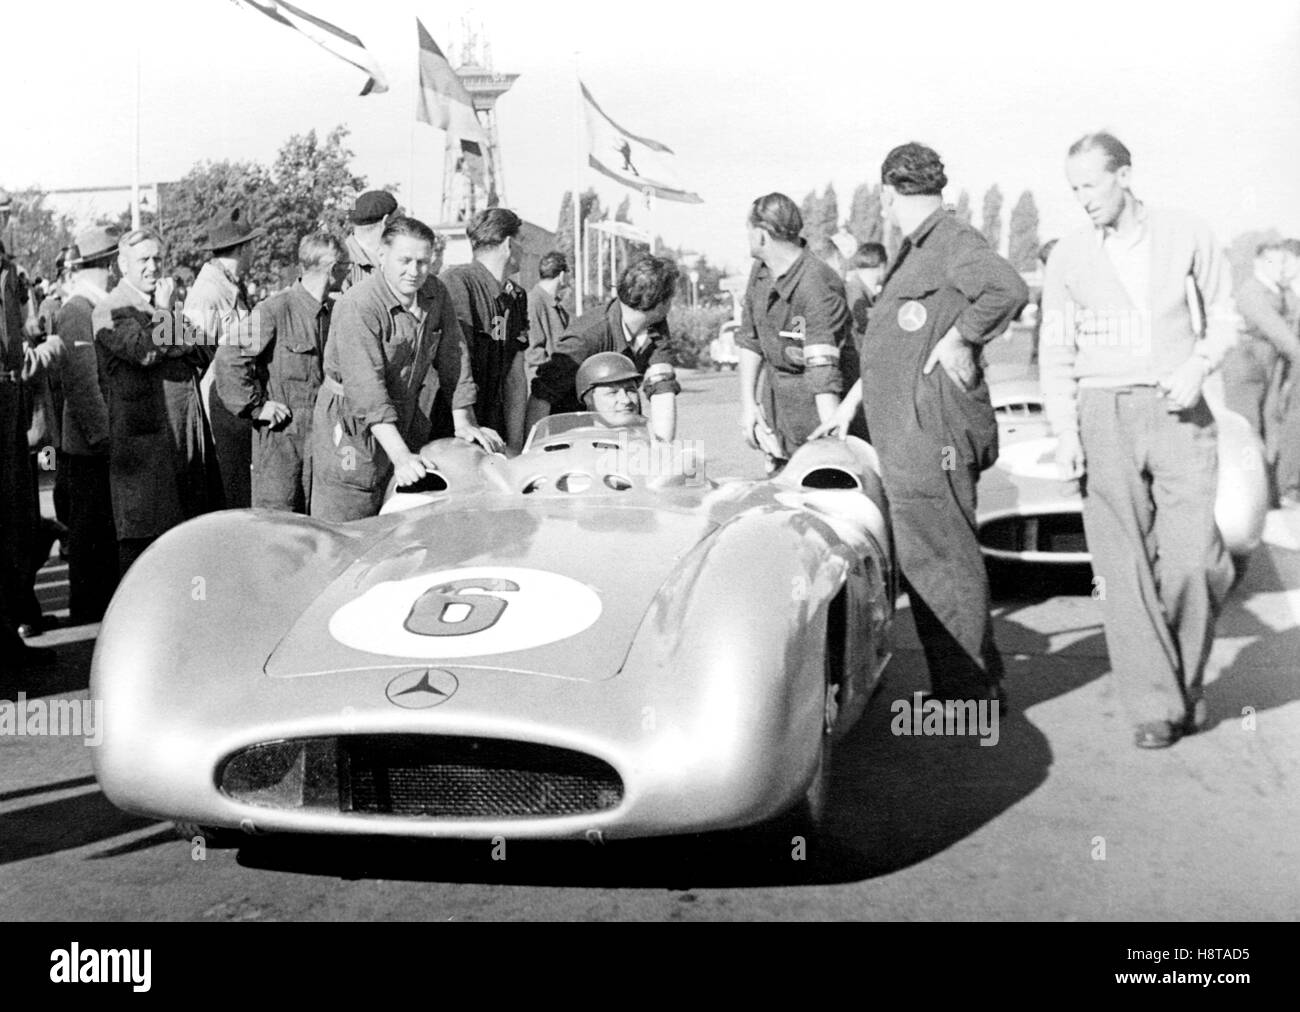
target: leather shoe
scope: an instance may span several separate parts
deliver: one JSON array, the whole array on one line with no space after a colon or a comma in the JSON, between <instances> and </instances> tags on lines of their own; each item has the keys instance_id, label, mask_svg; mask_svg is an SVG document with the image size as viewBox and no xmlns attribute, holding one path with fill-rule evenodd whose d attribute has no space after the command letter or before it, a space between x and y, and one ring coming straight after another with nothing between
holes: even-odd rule
<instances>
[{"instance_id":1,"label":"leather shoe","mask_svg":"<svg viewBox=\"0 0 1300 1012\"><path fill-rule=\"evenodd\" d=\"M1182 726L1168 721L1162 720L1142 723L1137 726L1135 736L1135 745L1140 748L1151 749L1165 748L1173 745L1182 735Z\"/></svg>"}]
</instances>

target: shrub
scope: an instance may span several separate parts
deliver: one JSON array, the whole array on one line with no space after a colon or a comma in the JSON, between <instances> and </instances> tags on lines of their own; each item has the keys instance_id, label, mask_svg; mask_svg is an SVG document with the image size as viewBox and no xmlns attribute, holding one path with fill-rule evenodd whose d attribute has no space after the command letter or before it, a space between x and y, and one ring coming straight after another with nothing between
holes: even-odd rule
<instances>
[{"instance_id":1,"label":"shrub","mask_svg":"<svg viewBox=\"0 0 1300 1012\"><path fill-rule=\"evenodd\" d=\"M697 368L709 364L708 347L710 342L716 338L721 325L732 316L729 306L699 306L692 308L680 305L675 302L667 318L671 337L670 345L675 355L678 365L684 368Z\"/></svg>"}]
</instances>

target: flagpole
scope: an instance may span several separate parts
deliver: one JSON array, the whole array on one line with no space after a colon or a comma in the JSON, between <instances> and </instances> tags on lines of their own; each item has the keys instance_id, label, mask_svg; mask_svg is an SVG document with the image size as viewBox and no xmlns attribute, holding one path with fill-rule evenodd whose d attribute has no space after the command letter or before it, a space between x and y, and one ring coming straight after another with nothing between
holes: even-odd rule
<instances>
[{"instance_id":1,"label":"flagpole","mask_svg":"<svg viewBox=\"0 0 1300 1012\"><path fill-rule=\"evenodd\" d=\"M575 262L572 266L575 295L574 318L582 316L584 304L585 261L582 254L581 191L585 125L579 68L580 51L574 50L574 59L576 114L575 173L572 206L573 216L574 258Z\"/></svg>"},{"instance_id":2,"label":"flagpole","mask_svg":"<svg viewBox=\"0 0 1300 1012\"><path fill-rule=\"evenodd\" d=\"M420 49L418 44L416 48L417 60L414 82L413 95L413 107L409 125L409 147L407 217L415 218L414 200L415 182L415 154L416 124L418 117L420 105Z\"/></svg>"},{"instance_id":3,"label":"flagpole","mask_svg":"<svg viewBox=\"0 0 1300 1012\"><path fill-rule=\"evenodd\" d=\"M131 211L132 230L138 230L141 226L140 197L141 118L141 66L142 60L141 43L137 34L135 58L135 103L134 126L134 146Z\"/></svg>"}]
</instances>

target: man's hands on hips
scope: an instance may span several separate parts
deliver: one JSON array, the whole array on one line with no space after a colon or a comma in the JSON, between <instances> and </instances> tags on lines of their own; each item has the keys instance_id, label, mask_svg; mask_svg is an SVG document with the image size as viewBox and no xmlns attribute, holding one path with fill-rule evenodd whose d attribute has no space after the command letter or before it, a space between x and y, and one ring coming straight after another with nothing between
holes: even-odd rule
<instances>
[{"instance_id":1,"label":"man's hands on hips","mask_svg":"<svg viewBox=\"0 0 1300 1012\"><path fill-rule=\"evenodd\" d=\"M958 330L953 326L935 346L926 362L923 371L924 375L929 375L937 364L942 366L952 380L963 390L970 390L976 385L979 369L975 348L963 339Z\"/></svg>"},{"instance_id":2,"label":"man's hands on hips","mask_svg":"<svg viewBox=\"0 0 1300 1012\"><path fill-rule=\"evenodd\" d=\"M1210 371L1209 364L1204 358L1198 355L1193 355L1159 382L1159 386L1164 394L1169 412L1181 412L1194 406L1200 398L1202 386Z\"/></svg>"}]
</instances>

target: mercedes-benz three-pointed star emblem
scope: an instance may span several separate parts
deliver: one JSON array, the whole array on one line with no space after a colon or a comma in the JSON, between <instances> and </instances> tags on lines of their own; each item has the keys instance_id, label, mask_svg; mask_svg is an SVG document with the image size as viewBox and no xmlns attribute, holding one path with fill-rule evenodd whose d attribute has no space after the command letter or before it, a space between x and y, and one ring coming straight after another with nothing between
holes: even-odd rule
<instances>
[{"instance_id":1,"label":"mercedes-benz three-pointed star emblem","mask_svg":"<svg viewBox=\"0 0 1300 1012\"><path fill-rule=\"evenodd\" d=\"M396 706L413 709L427 708L439 705L451 697L458 688L458 680L451 672L434 668L418 668L403 672L389 682L386 691L387 699Z\"/></svg>"}]
</instances>

